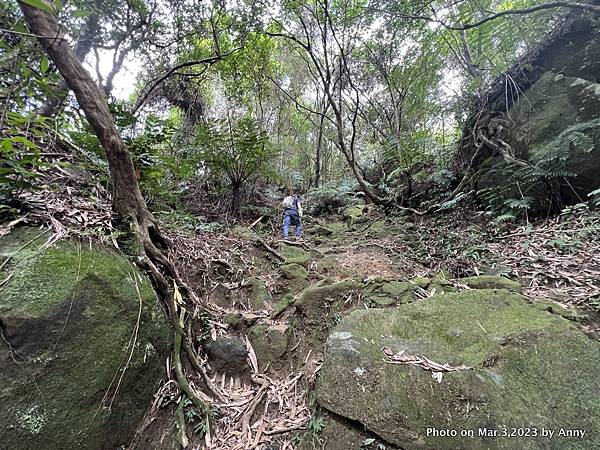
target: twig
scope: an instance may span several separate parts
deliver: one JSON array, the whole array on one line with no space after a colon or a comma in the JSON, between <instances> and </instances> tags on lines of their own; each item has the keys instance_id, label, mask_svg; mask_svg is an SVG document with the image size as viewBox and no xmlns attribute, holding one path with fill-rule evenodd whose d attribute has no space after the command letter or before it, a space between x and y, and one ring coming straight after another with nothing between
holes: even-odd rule
<instances>
[{"instance_id":1,"label":"twig","mask_svg":"<svg viewBox=\"0 0 600 450\"><path fill-rule=\"evenodd\" d=\"M261 216L252 223L249 227L249 229L251 229L259 223L264 217L264 215Z\"/></svg>"},{"instance_id":2,"label":"twig","mask_svg":"<svg viewBox=\"0 0 600 450\"><path fill-rule=\"evenodd\" d=\"M285 258L261 239L258 239L256 242L264 247L267 251L275 256L281 260L281 261L285 261Z\"/></svg>"},{"instance_id":3,"label":"twig","mask_svg":"<svg viewBox=\"0 0 600 450\"><path fill-rule=\"evenodd\" d=\"M252 401L247 407L242 420L242 433L245 437L250 431L250 421L257 407L260 403L265 395L269 385L269 381L265 378L253 375L252 380L257 383L261 383L259 389L256 395Z\"/></svg>"},{"instance_id":4,"label":"twig","mask_svg":"<svg viewBox=\"0 0 600 450\"><path fill-rule=\"evenodd\" d=\"M177 436L177 438L182 448L188 448L189 442L186 431L186 424L184 411L184 407L185 395L182 393L177 409L177 422L179 430Z\"/></svg>"}]
</instances>

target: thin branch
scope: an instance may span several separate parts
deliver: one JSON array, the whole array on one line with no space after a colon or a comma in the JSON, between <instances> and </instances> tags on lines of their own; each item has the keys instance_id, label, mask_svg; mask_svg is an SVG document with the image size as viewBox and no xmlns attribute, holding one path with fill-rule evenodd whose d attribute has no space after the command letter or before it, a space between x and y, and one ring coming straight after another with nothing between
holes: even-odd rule
<instances>
[{"instance_id":1,"label":"thin branch","mask_svg":"<svg viewBox=\"0 0 600 450\"><path fill-rule=\"evenodd\" d=\"M199 60L195 60L186 62L173 67L164 74L154 79L143 89L142 94L132 109L132 113L135 114L146 101L150 95L160 84L173 75L177 73L180 69L200 65L211 65L224 59L242 48L243 47L238 47L225 54L217 55Z\"/></svg>"},{"instance_id":2,"label":"thin branch","mask_svg":"<svg viewBox=\"0 0 600 450\"><path fill-rule=\"evenodd\" d=\"M588 11L595 13L600 13L600 6L596 5L575 2L563 1L557 1L546 3L527 8L519 9L514 9L498 12L473 23L459 24L452 25L431 16L410 14L385 10L383 11L408 19L421 20L429 22L438 23L449 30L462 31L478 27L486 23L505 16L529 14L540 11L563 7L573 9L578 9Z\"/></svg>"}]
</instances>

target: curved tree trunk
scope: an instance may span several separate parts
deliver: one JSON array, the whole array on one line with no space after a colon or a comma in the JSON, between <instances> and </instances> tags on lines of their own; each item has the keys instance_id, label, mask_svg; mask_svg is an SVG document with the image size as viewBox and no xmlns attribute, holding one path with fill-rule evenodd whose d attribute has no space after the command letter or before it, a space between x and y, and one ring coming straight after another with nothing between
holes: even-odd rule
<instances>
[{"instance_id":1,"label":"curved tree trunk","mask_svg":"<svg viewBox=\"0 0 600 450\"><path fill-rule=\"evenodd\" d=\"M88 17L83 27L82 27L80 36L73 50L78 61L83 62L90 51L92 46L95 35L99 32L99 18L97 12L92 12ZM64 103L68 95L68 91L69 87L63 78L58 85L55 91L38 110L36 114L47 117L52 117L56 115Z\"/></svg>"},{"instance_id":2,"label":"curved tree trunk","mask_svg":"<svg viewBox=\"0 0 600 450\"><path fill-rule=\"evenodd\" d=\"M206 403L191 389L183 372L180 355L184 330L185 307L176 305L175 297L179 285L188 300L197 300L194 294L181 279L172 263L155 244L164 244L159 231L158 224L148 209L139 187L133 163L128 150L117 129L104 94L81 64L53 15L19 1L18 2L29 28L38 38L49 57L55 64L69 87L73 91L80 106L93 129L106 153L112 181L112 209L117 216L131 225L138 241L137 252L137 263L148 271L159 296L164 304L170 321L175 331L174 360L180 362L175 367L175 375L180 388L193 402L196 407L205 414L208 410ZM195 361L196 355L185 349L190 359Z\"/></svg>"}]
</instances>

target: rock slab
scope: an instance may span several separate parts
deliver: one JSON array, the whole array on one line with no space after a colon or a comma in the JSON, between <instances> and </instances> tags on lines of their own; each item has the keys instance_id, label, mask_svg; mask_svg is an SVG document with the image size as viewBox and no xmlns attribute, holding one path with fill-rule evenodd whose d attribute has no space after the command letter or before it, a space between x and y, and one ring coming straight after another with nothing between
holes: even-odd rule
<instances>
[{"instance_id":1,"label":"rock slab","mask_svg":"<svg viewBox=\"0 0 600 450\"><path fill-rule=\"evenodd\" d=\"M596 400L600 387L600 343L587 337L570 321L527 304L523 297L504 289L482 289L437 295L428 299L385 309L358 309L345 316L331 333L327 341L323 367L317 384L317 401L323 408L363 426L391 445L407 449L583 449L600 448L600 403ZM422 355L437 363L455 366L466 365L469 369L441 373L441 379L431 371L416 365L389 364L382 351L383 346L408 355ZM557 436L561 429L586 431L583 437ZM502 437L513 430L528 430L529 436ZM542 429L556 431L552 438L542 435ZM474 436L461 437L463 429Z\"/></svg>"},{"instance_id":2,"label":"rock slab","mask_svg":"<svg viewBox=\"0 0 600 450\"><path fill-rule=\"evenodd\" d=\"M41 235L40 230L23 227L0 239L0 261L8 261L0 273L0 279L7 280L0 297L0 327L4 341L0 347L0 432L2 448L18 449L113 449L130 443L134 432L163 376L164 356L171 342L170 329L149 280L122 256L101 246L71 241L62 241L49 247L42 246L50 234Z\"/></svg>"}]
</instances>

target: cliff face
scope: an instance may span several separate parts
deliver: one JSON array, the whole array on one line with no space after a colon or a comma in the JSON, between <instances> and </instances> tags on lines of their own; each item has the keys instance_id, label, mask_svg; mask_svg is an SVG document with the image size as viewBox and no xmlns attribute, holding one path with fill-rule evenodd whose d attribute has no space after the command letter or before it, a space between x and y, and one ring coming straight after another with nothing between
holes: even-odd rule
<instances>
[{"instance_id":1,"label":"cliff face","mask_svg":"<svg viewBox=\"0 0 600 450\"><path fill-rule=\"evenodd\" d=\"M502 182L501 198L527 198L532 209L542 211L587 200L587 194L600 187L600 23L590 13L575 12L566 18L562 27L548 38L536 51L524 57L497 80L472 114L465 127L461 156L464 166L480 145L479 156L475 164L479 166L478 189L485 193Z\"/></svg>"}]
</instances>

